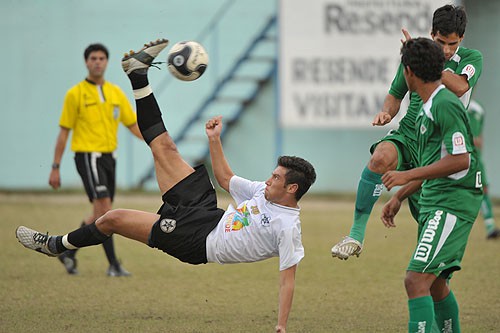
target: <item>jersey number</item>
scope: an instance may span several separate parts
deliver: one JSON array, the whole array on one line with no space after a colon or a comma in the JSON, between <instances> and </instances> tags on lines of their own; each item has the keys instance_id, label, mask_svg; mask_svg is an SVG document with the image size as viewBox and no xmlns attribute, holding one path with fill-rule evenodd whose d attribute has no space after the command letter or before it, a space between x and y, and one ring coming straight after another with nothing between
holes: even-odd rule
<instances>
[{"instance_id":1,"label":"jersey number","mask_svg":"<svg viewBox=\"0 0 500 333\"><path fill-rule=\"evenodd\" d=\"M477 171L476 174L476 188L482 188L482 182L481 175L481 171Z\"/></svg>"}]
</instances>

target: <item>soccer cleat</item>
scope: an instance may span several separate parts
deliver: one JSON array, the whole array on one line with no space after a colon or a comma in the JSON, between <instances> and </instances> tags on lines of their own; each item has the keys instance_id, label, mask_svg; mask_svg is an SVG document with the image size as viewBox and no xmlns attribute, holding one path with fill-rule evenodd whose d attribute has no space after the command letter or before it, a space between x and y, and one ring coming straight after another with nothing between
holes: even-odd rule
<instances>
[{"instance_id":1,"label":"soccer cleat","mask_svg":"<svg viewBox=\"0 0 500 333\"><path fill-rule=\"evenodd\" d=\"M73 275L79 274L76 268L77 266L77 261L75 257L74 256L74 252L70 250L63 252L62 254L58 256L59 261L63 264L68 274Z\"/></svg>"},{"instance_id":2,"label":"soccer cleat","mask_svg":"<svg viewBox=\"0 0 500 333\"><path fill-rule=\"evenodd\" d=\"M131 276L131 273L126 270L118 263L110 265L107 271L107 275L111 277L120 277L125 276L123 277Z\"/></svg>"},{"instance_id":3,"label":"soccer cleat","mask_svg":"<svg viewBox=\"0 0 500 333\"><path fill-rule=\"evenodd\" d=\"M487 239L493 239L500 238L500 229L494 229L494 230L489 233L488 232Z\"/></svg>"},{"instance_id":4,"label":"soccer cleat","mask_svg":"<svg viewBox=\"0 0 500 333\"><path fill-rule=\"evenodd\" d=\"M341 241L333 246L331 250L332 257L336 257L342 260L347 260L351 256L355 256L359 257L363 247L362 243L351 237L345 235Z\"/></svg>"},{"instance_id":5,"label":"soccer cleat","mask_svg":"<svg viewBox=\"0 0 500 333\"><path fill-rule=\"evenodd\" d=\"M19 226L16 230L16 237L21 244L27 248L34 250L52 257L59 255L50 251L48 245L49 239L51 238L48 234L43 234L41 233L23 226Z\"/></svg>"},{"instance_id":6,"label":"soccer cleat","mask_svg":"<svg viewBox=\"0 0 500 333\"><path fill-rule=\"evenodd\" d=\"M169 41L166 39L159 39L154 42L146 43L143 48L137 52L132 50L128 53L126 53L122 59L122 67L127 75L134 71L139 70L146 70L150 67L155 64L153 62L157 55L167 46Z\"/></svg>"}]
</instances>

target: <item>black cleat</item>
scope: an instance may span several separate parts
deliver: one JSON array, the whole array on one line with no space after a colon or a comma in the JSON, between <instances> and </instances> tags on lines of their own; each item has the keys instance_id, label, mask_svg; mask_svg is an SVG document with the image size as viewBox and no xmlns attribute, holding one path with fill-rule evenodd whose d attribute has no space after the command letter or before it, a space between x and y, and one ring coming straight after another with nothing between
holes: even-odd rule
<instances>
[{"instance_id":1,"label":"black cleat","mask_svg":"<svg viewBox=\"0 0 500 333\"><path fill-rule=\"evenodd\" d=\"M488 232L487 239L495 239L500 237L500 229L494 229L494 230L489 233Z\"/></svg>"},{"instance_id":2,"label":"black cleat","mask_svg":"<svg viewBox=\"0 0 500 333\"><path fill-rule=\"evenodd\" d=\"M68 274L73 275L74 275L78 274L77 265L77 261L75 257L74 256L73 251L68 250L58 256L59 261L63 264Z\"/></svg>"},{"instance_id":3,"label":"black cleat","mask_svg":"<svg viewBox=\"0 0 500 333\"><path fill-rule=\"evenodd\" d=\"M107 271L107 275L111 277L124 277L131 276L131 273L126 270L118 263L110 265Z\"/></svg>"}]
</instances>

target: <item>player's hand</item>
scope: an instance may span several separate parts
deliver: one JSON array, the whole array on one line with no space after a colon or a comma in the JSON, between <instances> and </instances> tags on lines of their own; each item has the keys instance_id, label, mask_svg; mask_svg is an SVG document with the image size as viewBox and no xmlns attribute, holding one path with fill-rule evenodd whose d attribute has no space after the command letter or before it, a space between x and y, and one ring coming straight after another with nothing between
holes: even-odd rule
<instances>
[{"instance_id":1,"label":"player's hand","mask_svg":"<svg viewBox=\"0 0 500 333\"><path fill-rule=\"evenodd\" d=\"M405 39L401 39L401 43L403 44L407 41L411 39L412 39L409 33L406 29L403 28L402 30L403 36L404 34Z\"/></svg>"},{"instance_id":2,"label":"player's hand","mask_svg":"<svg viewBox=\"0 0 500 333\"><path fill-rule=\"evenodd\" d=\"M394 195L383 207L381 215L381 219L383 223L387 228L396 227L394 220L395 215L396 216L400 209L401 205L401 201L397 198Z\"/></svg>"},{"instance_id":3,"label":"player's hand","mask_svg":"<svg viewBox=\"0 0 500 333\"><path fill-rule=\"evenodd\" d=\"M389 192L393 187L407 184L411 179L409 179L408 174L406 171L387 171L382 177L382 182Z\"/></svg>"},{"instance_id":4,"label":"player's hand","mask_svg":"<svg viewBox=\"0 0 500 333\"><path fill-rule=\"evenodd\" d=\"M372 122L372 126L383 126L386 124L390 123L392 119L392 117L388 112L382 111L377 114Z\"/></svg>"},{"instance_id":5,"label":"player's hand","mask_svg":"<svg viewBox=\"0 0 500 333\"><path fill-rule=\"evenodd\" d=\"M49 178L49 184L53 189L57 189L59 188L61 184L60 179L60 174L59 169L52 169Z\"/></svg>"},{"instance_id":6,"label":"player's hand","mask_svg":"<svg viewBox=\"0 0 500 333\"><path fill-rule=\"evenodd\" d=\"M275 332L278 333L286 333L286 328L280 325L277 325L275 328Z\"/></svg>"},{"instance_id":7,"label":"player's hand","mask_svg":"<svg viewBox=\"0 0 500 333\"><path fill-rule=\"evenodd\" d=\"M208 120L206 124L206 133L209 138L214 137L220 137L220 135L222 131L222 116L217 116Z\"/></svg>"}]
</instances>

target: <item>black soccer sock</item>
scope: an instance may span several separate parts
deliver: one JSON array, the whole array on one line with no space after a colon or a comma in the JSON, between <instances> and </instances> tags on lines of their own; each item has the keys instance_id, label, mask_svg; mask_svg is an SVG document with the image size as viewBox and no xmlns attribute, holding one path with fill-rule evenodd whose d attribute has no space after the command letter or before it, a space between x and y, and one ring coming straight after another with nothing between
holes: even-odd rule
<instances>
[{"instance_id":1,"label":"black soccer sock","mask_svg":"<svg viewBox=\"0 0 500 333\"><path fill-rule=\"evenodd\" d=\"M117 260L115 252L114 247L113 237L109 237L107 240L102 243L103 247L105 251L106 256L110 265L115 265L117 264Z\"/></svg>"},{"instance_id":2,"label":"black soccer sock","mask_svg":"<svg viewBox=\"0 0 500 333\"><path fill-rule=\"evenodd\" d=\"M62 237L61 241L61 245L65 247L65 249L72 249L90 246L100 244L107 240L110 236L104 234L98 230L94 221L93 223L80 228Z\"/></svg>"},{"instance_id":3,"label":"black soccer sock","mask_svg":"<svg viewBox=\"0 0 500 333\"><path fill-rule=\"evenodd\" d=\"M71 250L67 250L65 254L69 257L74 258L75 258L76 254L78 250L79 249L69 249ZM86 225L85 221L82 221L80 225L80 228L84 227ZM61 246L62 244L62 236L61 238Z\"/></svg>"},{"instance_id":4,"label":"black soccer sock","mask_svg":"<svg viewBox=\"0 0 500 333\"><path fill-rule=\"evenodd\" d=\"M131 72L128 76L132 85L136 104L138 125L145 142L149 145L152 140L166 131L161 115L161 112L148 81L147 71L139 71L138 70Z\"/></svg>"}]
</instances>

